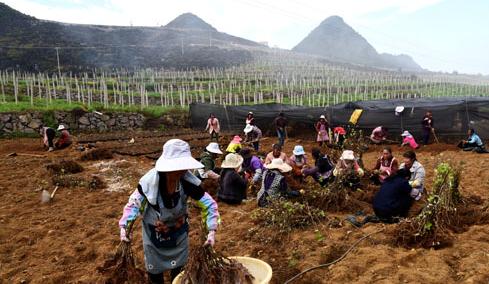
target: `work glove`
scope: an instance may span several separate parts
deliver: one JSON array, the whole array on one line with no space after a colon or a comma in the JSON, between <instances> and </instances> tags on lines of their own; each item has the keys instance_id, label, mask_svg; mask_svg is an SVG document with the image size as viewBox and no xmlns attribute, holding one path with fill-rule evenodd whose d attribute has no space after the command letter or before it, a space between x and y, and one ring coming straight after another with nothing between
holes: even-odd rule
<instances>
[{"instance_id":1,"label":"work glove","mask_svg":"<svg viewBox=\"0 0 489 284\"><path fill-rule=\"evenodd\" d=\"M120 240L124 242L130 242L130 237L127 233L126 229L123 227L121 227L120 230Z\"/></svg>"},{"instance_id":2,"label":"work glove","mask_svg":"<svg viewBox=\"0 0 489 284\"><path fill-rule=\"evenodd\" d=\"M209 245L210 246L214 246L215 242L215 232L214 230L210 230L208 234L206 242L204 244L205 246Z\"/></svg>"},{"instance_id":3,"label":"work glove","mask_svg":"<svg viewBox=\"0 0 489 284\"><path fill-rule=\"evenodd\" d=\"M413 189L414 188L415 188L419 186L420 184L418 180L413 180L415 181L410 181L409 183Z\"/></svg>"}]
</instances>

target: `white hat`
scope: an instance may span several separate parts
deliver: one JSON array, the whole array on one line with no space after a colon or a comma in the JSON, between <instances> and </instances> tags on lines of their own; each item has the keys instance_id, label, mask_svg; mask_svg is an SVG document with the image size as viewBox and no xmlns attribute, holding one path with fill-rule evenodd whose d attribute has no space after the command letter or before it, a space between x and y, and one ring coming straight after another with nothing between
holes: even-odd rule
<instances>
[{"instance_id":1,"label":"white hat","mask_svg":"<svg viewBox=\"0 0 489 284\"><path fill-rule=\"evenodd\" d=\"M401 134L401 136L406 137L407 136L411 136L410 132L406 130Z\"/></svg>"},{"instance_id":2,"label":"white hat","mask_svg":"<svg viewBox=\"0 0 489 284\"><path fill-rule=\"evenodd\" d=\"M274 159L273 159L271 163L265 166L268 169L277 169L282 172L288 172L292 170L292 167L284 162L282 159L278 158Z\"/></svg>"},{"instance_id":3,"label":"white hat","mask_svg":"<svg viewBox=\"0 0 489 284\"><path fill-rule=\"evenodd\" d=\"M241 166L242 165L244 158L237 154L231 153L227 155L226 155L225 159L223 162L222 161L221 168L231 168L235 169Z\"/></svg>"},{"instance_id":4,"label":"white hat","mask_svg":"<svg viewBox=\"0 0 489 284\"><path fill-rule=\"evenodd\" d=\"M340 159L343 160L355 160L354 152L351 150L344 150L342 154Z\"/></svg>"},{"instance_id":5,"label":"white hat","mask_svg":"<svg viewBox=\"0 0 489 284\"><path fill-rule=\"evenodd\" d=\"M325 115L321 115L320 118L321 119L326 119Z\"/></svg>"},{"instance_id":6,"label":"white hat","mask_svg":"<svg viewBox=\"0 0 489 284\"><path fill-rule=\"evenodd\" d=\"M244 129L244 133L247 134L249 133L253 130L253 126L249 124L248 123Z\"/></svg>"},{"instance_id":7,"label":"white hat","mask_svg":"<svg viewBox=\"0 0 489 284\"><path fill-rule=\"evenodd\" d=\"M296 145L293 150L293 154L297 156L298 155L304 155L305 153L303 146L299 145Z\"/></svg>"},{"instance_id":8,"label":"white hat","mask_svg":"<svg viewBox=\"0 0 489 284\"><path fill-rule=\"evenodd\" d=\"M60 124L57 129L57 131L60 131L66 129L66 127L64 125Z\"/></svg>"},{"instance_id":9,"label":"white hat","mask_svg":"<svg viewBox=\"0 0 489 284\"><path fill-rule=\"evenodd\" d=\"M158 172L168 172L184 170L197 169L205 166L196 160L191 156L190 147L188 143L182 140L178 139L171 139L166 142L163 147L163 153L157 161L155 167Z\"/></svg>"},{"instance_id":10,"label":"white hat","mask_svg":"<svg viewBox=\"0 0 489 284\"><path fill-rule=\"evenodd\" d=\"M395 114L397 115L401 114L404 110L405 109L404 106L397 106L395 109Z\"/></svg>"},{"instance_id":11,"label":"white hat","mask_svg":"<svg viewBox=\"0 0 489 284\"><path fill-rule=\"evenodd\" d=\"M248 116L249 114L253 115L253 112L249 111L251 112L248 112Z\"/></svg>"},{"instance_id":12,"label":"white hat","mask_svg":"<svg viewBox=\"0 0 489 284\"><path fill-rule=\"evenodd\" d=\"M215 142L211 142L211 144L210 142L206 148L207 151L211 153L218 154L223 154L223 153L220 149L218 144Z\"/></svg>"}]
</instances>

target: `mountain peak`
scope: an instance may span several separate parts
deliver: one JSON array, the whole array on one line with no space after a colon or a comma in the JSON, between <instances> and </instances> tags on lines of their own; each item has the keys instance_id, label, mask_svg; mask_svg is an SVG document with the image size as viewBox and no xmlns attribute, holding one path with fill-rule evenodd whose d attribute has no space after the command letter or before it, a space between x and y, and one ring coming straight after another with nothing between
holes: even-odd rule
<instances>
[{"instance_id":1,"label":"mountain peak","mask_svg":"<svg viewBox=\"0 0 489 284\"><path fill-rule=\"evenodd\" d=\"M320 25L341 24L346 24L343 19L342 17L335 15L329 17L324 20L323 21Z\"/></svg>"},{"instance_id":2,"label":"mountain peak","mask_svg":"<svg viewBox=\"0 0 489 284\"><path fill-rule=\"evenodd\" d=\"M210 31L218 31L213 27L207 23L199 17L191 13L184 13L179 16L167 24L165 27L184 29L207 30Z\"/></svg>"}]
</instances>

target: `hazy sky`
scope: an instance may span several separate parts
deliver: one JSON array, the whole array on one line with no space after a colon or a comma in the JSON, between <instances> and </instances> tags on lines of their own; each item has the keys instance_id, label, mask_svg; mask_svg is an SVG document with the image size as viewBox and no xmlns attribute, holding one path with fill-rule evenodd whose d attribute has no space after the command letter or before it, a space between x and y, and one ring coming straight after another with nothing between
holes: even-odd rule
<instances>
[{"instance_id":1,"label":"hazy sky","mask_svg":"<svg viewBox=\"0 0 489 284\"><path fill-rule=\"evenodd\" d=\"M489 74L489 0L314 0L307 1L295 0L122 0L0 0L20 11L38 18L72 23L151 26L164 25L182 13L191 12L197 15L220 31L256 41L267 41L270 45L289 49L293 47L324 19L332 15L340 15L350 25L361 34L380 52L387 52L395 54L403 53L411 55L422 67L435 71L457 71L465 73L476 73Z\"/></svg>"}]
</instances>

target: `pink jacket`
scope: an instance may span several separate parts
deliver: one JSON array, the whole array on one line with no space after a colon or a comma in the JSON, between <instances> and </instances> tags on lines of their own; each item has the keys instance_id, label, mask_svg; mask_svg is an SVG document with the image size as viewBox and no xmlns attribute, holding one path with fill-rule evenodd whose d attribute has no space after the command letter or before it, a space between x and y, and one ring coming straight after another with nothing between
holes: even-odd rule
<instances>
[{"instance_id":1,"label":"pink jacket","mask_svg":"<svg viewBox=\"0 0 489 284\"><path fill-rule=\"evenodd\" d=\"M417 149L419 146L416 142L413 136L405 136L403 140L403 145L408 145L413 149Z\"/></svg>"},{"instance_id":2,"label":"pink jacket","mask_svg":"<svg viewBox=\"0 0 489 284\"><path fill-rule=\"evenodd\" d=\"M206 130L208 130L210 134L211 133L214 131L214 132L219 133L220 131L220 127L219 120L216 118L209 118L207 123Z\"/></svg>"}]
</instances>

